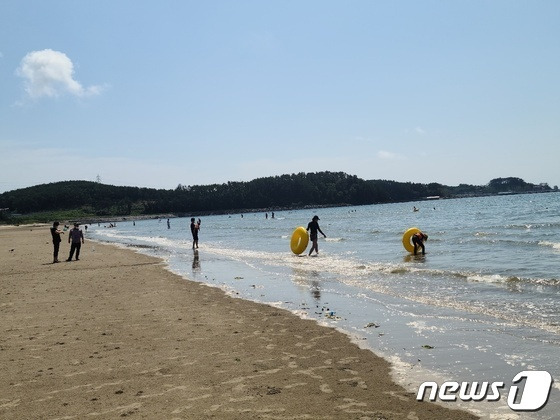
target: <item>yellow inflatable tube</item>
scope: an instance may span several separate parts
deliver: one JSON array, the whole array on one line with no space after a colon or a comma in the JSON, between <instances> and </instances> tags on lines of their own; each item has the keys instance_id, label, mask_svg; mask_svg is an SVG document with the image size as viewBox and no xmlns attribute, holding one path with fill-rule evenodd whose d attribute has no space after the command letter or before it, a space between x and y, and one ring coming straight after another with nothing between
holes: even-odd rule
<instances>
[{"instance_id":1,"label":"yellow inflatable tube","mask_svg":"<svg viewBox=\"0 0 560 420\"><path fill-rule=\"evenodd\" d=\"M419 228L413 227L405 231L402 238L402 242L405 249L409 252L413 253L414 251L414 246L411 240L413 235L416 233L420 232Z\"/></svg>"},{"instance_id":2,"label":"yellow inflatable tube","mask_svg":"<svg viewBox=\"0 0 560 420\"><path fill-rule=\"evenodd\" d=\"M298 255L304 252L308 244L309 240L308 231L303 227L301 226L296 228L293 232L291 239L290 245L291 249L294 254Z\"/></svg>"}]
</instances>

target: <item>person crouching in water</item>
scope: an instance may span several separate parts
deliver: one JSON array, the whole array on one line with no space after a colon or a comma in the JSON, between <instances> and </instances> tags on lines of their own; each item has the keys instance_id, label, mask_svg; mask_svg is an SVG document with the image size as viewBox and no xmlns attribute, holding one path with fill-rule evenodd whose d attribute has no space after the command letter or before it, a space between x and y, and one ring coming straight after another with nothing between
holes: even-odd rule
<instances>
[{"instance_id":1,"label":"person crouching in water","mask_svg":"<svg viewBox=\"0 0 560 420\"><path fill-rule=\"evenodd\" d=\"M310 231L310 238L312 242L312 246L309 252L310 257L313 251L314 249L318 255L318 232L320 232L326 239L326 236L321 230L317 221L320 220L318 216L316 214L312 219L312 221L308 223L307 230L308 231Z\"/></svg>"},{"instance_id":2,"label":"person crouching in water","mask_svg":"<svg viewBox=\"0 0 560 420\"><path fill-rule=\"evenodd\" d=\"M412 242L414 246L414 255L417 255L417 251L419 246L422 250L422 255L426 254L425 253L425 248L424 241L428 240L428 235L423 233L424 232L416 232L412 237Z\"/></svg>"}]
</instances>

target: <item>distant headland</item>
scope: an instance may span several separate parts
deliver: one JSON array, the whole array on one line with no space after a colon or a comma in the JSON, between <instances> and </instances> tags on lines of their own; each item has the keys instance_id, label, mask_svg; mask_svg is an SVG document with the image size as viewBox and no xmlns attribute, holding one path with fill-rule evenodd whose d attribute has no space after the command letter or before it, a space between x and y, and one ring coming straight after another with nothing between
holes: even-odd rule
<instances>
[{"instance_id":1,"label":"distant headland","mask_svg":"<svg viewBox=\"0 0 560 420\"><path fill-rule=\"evenodd\" d=\"M437 183L426 184L385 180L366 180L341 172L302 173L260 178L245 182L231 182L207 185L179 185L173 190L117 186L88 181L63 181L14 190L0 194L0 222L13 224L35 222L49 222L53 220L100 220L110 218L145 218L151 215L174 215L178 216L244 212L260 210L272 210L372 204L491 195L557 192L558 186L550 187L547 183L533 184L516 177L497 178L482 186L463 184L456 186L448 186Z\"/></svg>"}]
</instances>

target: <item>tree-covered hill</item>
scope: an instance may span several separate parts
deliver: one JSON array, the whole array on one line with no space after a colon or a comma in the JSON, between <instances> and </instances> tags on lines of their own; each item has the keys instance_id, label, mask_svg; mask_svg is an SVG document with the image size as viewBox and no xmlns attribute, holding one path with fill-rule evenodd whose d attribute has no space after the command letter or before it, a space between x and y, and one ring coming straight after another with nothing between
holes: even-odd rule
<instances>
[{"instance_id":1,"label":"tree-covered hill","mask_svg":"<svg viewBox=\"0 0 560 420\"><path fill-rule=\"evenodd\" d=\"M0 207L5 220L8 214L26 214L44 212L63 212L73 211L84 216L120 216L168 213L180 214L237 211L252 209L283 208L298 208L308 206L354 205L420 200L432 196L446 198L469 195L494 194L508 192L514 193L553 190L546 184L533 185L518 178L498 178L491 181L485 187L462 184L456 187L445 186L437 183L426 184L380 180L366 180L340 172L320 172L316 173L303 173L261 178L246 182L230 182L221 184L186 186L180 185L173 190L115 186L86 181L67 181L40 185L11 191L0 194Z\"/></svg>"}]
</instances>

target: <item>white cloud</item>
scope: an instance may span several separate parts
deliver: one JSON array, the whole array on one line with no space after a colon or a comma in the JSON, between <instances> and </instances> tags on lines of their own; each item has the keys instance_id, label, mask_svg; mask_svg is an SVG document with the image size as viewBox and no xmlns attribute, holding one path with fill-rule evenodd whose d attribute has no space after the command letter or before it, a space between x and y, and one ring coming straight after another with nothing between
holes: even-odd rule
<instances>
[{"instance_id":1,"label":"white cloud","mask_svg":"<svg viewBox=\"0 0 560 420\"><path fill-rule=\"evenodd\" d=\"M64 53L48 49L39 51L33 51L27 54L22 60L16 72L18 76L23 78L26 93L33 99L37 99L43 97L57 97L66 93L79 97L83 97L100 94L102 88L98 86L85 87L74 79L74 66L71 60Z\"/></svg>"},{"instance_id":2,"label":"white cloud","mask_svg":"<svg viewBox=\"0 0 560 420\"><path fill-rule=\"evenodd\" d=\"M405 157L401 155L392 152L381 150L377 152L377 157L384 160L401 160L405 159Z\"/></svg>"}]
</instances>

